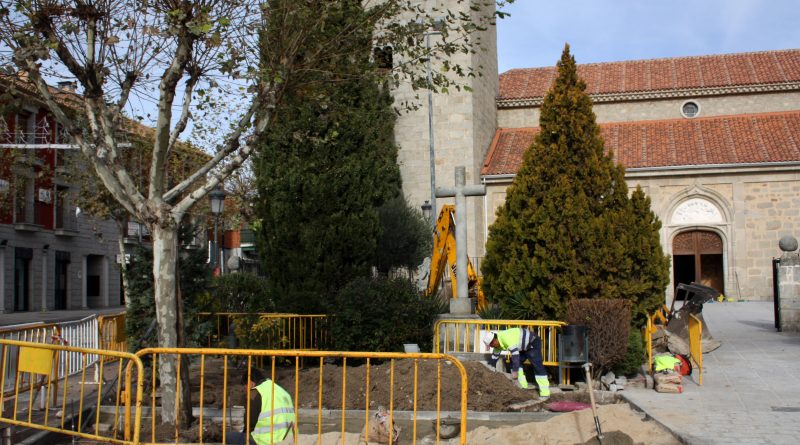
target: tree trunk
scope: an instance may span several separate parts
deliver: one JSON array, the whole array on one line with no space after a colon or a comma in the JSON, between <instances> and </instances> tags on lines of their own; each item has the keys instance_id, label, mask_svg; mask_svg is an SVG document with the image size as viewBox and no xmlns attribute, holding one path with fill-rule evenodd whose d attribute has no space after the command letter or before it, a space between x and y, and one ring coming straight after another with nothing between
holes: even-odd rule
<instances>
[{"instance_id":1,"label":"tree trunk","mask_svg":"<svg viewBox=\"0 0 800 445\"><path fill-rule=\"evenodd\" d=\"M194 419L191 401L191 392L189 368L190 364L187 355L179 355L181 361L180 386L181 390L180 397L181 401L179 415L179 424L187 426L191 424ZM177 259L176 274L176 298L178 310L177 317L177 325L178 341L179 347L186 347L184 312L181 285L181 260L180 255Z\"/></svg>"},{"instance_id":2,"label":"tree trunk","mask_svg":"<svg viewBox=\"0 0 800 445\"><path fill-rule=\"evenodd\" d=\"M176 226L164 227L155 226L151 229L153 240L153 270L156 317L158 324L158 343L160 348L176 348L180 346L178 337L179 309L176 292L176 271L178 240L178 231ZM158 376L160 381L161 399L161 419L163 423L175 424L176 419L177 359L176 354L160 354L158 364Z\"/></svg>"}]
</instances>

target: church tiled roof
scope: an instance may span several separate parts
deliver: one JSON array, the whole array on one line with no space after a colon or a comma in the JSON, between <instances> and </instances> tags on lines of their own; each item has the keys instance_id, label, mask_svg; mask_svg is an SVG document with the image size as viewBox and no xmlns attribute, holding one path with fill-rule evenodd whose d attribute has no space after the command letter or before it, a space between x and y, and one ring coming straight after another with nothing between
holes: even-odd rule
<instances>
[{"instance_id":1,"label":"church tiled roof","mask_svg":"<svg viewBox=\"0 0 800 445\"><path fill-rule=\"evenodd\" d=\"M642 60L578 65L578 74L587 84L587 93L597 96L610 96L652 92L668 93L688 90L745 88L756 86L800 83L800 49L746 53ZM499 104L543 98L551 85L556 73L556 67L513 69L500 75L500 91L498 99Z\"/></svg>"},{"instance_id":2,"label":"church tiled roof","mask_svg":"<svg viewBox=\"0 0 800 445\"><path fill-rule=\"evenodd\" d=\"M786 162L800 162L800 111L722 116L690 119L652 120L601 124L600 128L607 149L613 150L615 159L629 169L638 168L677 167ZM498 129L484 163L481 174L486 176L515 174L521 165L524 152L532 143L539 128Z\"/></svg>"}]
</instances>

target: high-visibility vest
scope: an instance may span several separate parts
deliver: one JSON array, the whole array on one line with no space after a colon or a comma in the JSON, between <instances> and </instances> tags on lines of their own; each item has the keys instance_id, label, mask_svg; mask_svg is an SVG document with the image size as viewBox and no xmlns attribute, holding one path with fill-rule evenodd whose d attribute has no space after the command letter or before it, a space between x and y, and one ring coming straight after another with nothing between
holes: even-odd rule
<instances>
[{"instance_id":1,"label":"high-visibility vest","mask_svg":"<svg viewBox=\"0 0 800 445\"><path fill-rule=\"evenodd\" d=\"M284 440L291 429L295 419L294 408L291 397L283 388L278 385L273 383L269 378L254 388L258 391L261 398L261 408L258 420L252 432L251 436L257 445L267 445ZM274 406L272 406L273 400L273 389L274 391Z\"/></svg>"},{"instance_id":2,"label":"high-visibility vest","mask_svg":"<svg viewBox=\"0 0 800 445\"><path fill-rule=\"evenodd\" d=\"M497 332L497 338L500 344L500 350L509 350L513 353L518 352L524 347L521 344L522 328L511 328Z\"/></svg>"},{"instance_id":3,"label":"high-visibility vest","mask_svg":"<svg viewBox=\"0 0 800 445\"><path fill-rule=\"evenodd\" d=\"M670 354L661 354L654 357L655 372L659 372L663 370L672 371L676 371L675 367L680 365L681 360L677 358Z\"/></svg>"}]
</instances>

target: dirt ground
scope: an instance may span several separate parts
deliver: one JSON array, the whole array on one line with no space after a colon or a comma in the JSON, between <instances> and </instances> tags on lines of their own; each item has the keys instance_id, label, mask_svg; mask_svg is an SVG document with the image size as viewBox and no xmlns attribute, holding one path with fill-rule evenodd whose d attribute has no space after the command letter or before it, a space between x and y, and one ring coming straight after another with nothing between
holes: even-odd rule
<instances>
[{"instance_id":1,"label":"dirt ground","mask_svg":"<svg viewBox=\"0 0 800 445\"><path fill-rule=\"evenodd\" d=\"M343 366L336 364L306 364L295 377L294 364L275 367L275 380L291 394L296 392L300 409L314 409L318 408L321 388L322 408L364 410L367 405L367 372L369 372L369 408L372 412L380 406L398 411L414 411L414 380L417 382L416 411L455 411L459 411L462 389L460 374L453 363L411 359L388 362L376 365ZM585 443L597 434L591 409L558 415L544 422L535 422L509 427L478 427L468 432L467 444L518 444L519 443L562 444ZM535 403L539 395L533 384L529 390L521 389L502 374L492 372L478 362L464 362L468 383L467 410L481 412L526 411L513 405L529 405L528 411L541 411L546 403ZM603 432L620 431L631 437L631 442L602 442L607 444L638 443L672 445L680 442L652 421L644 421L641 414L634 411L626 403L616 403L614 398L605 398L607 404L598 407ZM240 383L242 375L246 375L246 367L235 367L229 364L227 382L223 382L223 363L206 360L202 405L211 408L222 408L223 383L227 391L226 408L246 405L244 385ZM553 394L548 403L561 400L588 402L588 393L584 391L567 391ZM203 442L221 440L221 427L206 420L204 424ZM195 422L193 426L180 428L181 442L198 441L198 426ZM199 368L194 365L192 374L193 404L199 406ZM156 440L174 440L174 427L157 426ZM324 433L321 438L323 444L342 443L341 433ZM298 439L298 444L317 444L318 436L302 434ZM358 444L358 434L345 433L345 444ZM432 434L417 443L435 443L433 429L424 422ZM142 440L150 441L150 431L143 431ZM344 407L342 403L342 387L347 385ZM404 438L400 443L411 443L407 431ZM442 441L446 444L456 444L458 440ZM267 365L266 374L271 376L272 370Z\"/></svg>"}]
</instances>

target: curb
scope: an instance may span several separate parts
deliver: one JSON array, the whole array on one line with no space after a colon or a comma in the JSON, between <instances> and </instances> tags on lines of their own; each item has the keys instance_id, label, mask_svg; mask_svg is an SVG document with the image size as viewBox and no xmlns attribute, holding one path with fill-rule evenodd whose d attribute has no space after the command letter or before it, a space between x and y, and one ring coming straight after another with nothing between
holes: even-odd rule
<instances>
[{"instance_id":1,"label":"curb","mask_svg":"<svg viewBox=\"0 0 800 445\"><path fill-rule=\"evenodd\" d=\"M670 433L679 440L681 444L688 445L702 445L697 442L693 441L686 437L681 433L675 430L662 422L653 416L640 406L636 403L629 399L626 395L621 394L625 392L623 390L619 397L630 405L634 409L642 413L646 416L646 420L648 419L653 421Z\"/></svg>"}]
</instances>

